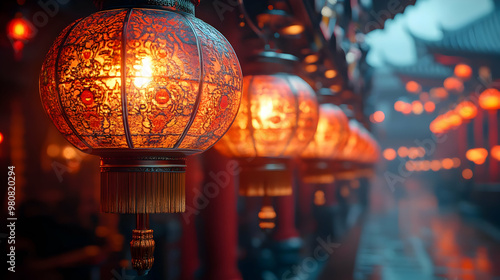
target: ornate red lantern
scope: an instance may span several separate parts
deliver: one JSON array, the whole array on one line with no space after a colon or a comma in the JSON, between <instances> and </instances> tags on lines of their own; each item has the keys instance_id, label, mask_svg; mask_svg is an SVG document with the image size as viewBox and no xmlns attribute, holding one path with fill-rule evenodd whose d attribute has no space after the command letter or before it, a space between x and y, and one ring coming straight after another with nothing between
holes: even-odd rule
<instances>
[{"instance_id":1,"label":"ornate red lantern","mask_svg":"<svg viewBox=\"0 0 500 280\"><path fill-rule=\"evenodd\" d=\"M334 161L339 157L349 138L349 125L348 118L338 106L331 104L321 104L319 110L319 120L314 138L310 141L307 147L301 154L304 172L303 179L305 183L330 183L334 181Z\"/></svg>"},{"instance_id":2,"label":"ornate red lantern","mask_svg":"<svg viewBox=\"0 0 500 280\"><path fill-rule=\"evenodd\" d=\"M113 6L117 1L104 1L104 10L77 21L69 26L59 35L48 54L42 68L40 78L40 94L45 111L65 138L82 151L101 156L101 209L106 213L137 213L137 225L131 245L133 266L140 272L147 272L152 265L154 244L152 233L148 228L148 213L183 212L185 207L184 177L186 156L204 151L217 142L229 128L237 112L241 97L242 75L237 57L228 41L215 29L194 16L194 8L198 1L156 1L142 0L134 2L138 7Z\"/></svg>"},{"instance_id":3,"label":"ornate red lantern","mask_svg":"<svg viewBox=\"0 0 500 280\"><path fill-rule=\"evenodd\" d=\"M229 131L215 147L224 155L238 159L242 169L239 175L239 194L243 196L253 196L264 197L264 202L261 214L267 217L272 207L270 197L292 195L292 174L289 166L291 159L302 152L314 135L318 121L318 105L314 91L305 81L296 75L283 73L282 67L289 62L290 56L271 52L264 52L260 55L269 59L257 72L263 72L267 70L270 74L250 75L244 77L242 102L237 116ZM271 69L280 68L277 74L273 74Z\"/></svg>"}]
</instances>

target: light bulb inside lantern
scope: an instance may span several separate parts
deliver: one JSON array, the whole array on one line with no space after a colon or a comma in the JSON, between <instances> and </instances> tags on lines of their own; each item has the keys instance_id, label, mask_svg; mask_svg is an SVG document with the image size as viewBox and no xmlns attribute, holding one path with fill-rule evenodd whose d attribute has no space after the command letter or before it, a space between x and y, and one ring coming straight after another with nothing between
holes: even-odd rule
<instances>
[{"instance_id":1,"label":"light bulb inside lantern","mask_svg":"<svg viewBox=\"0 0 500 280\"><path fill-rule=\"evenodd\" d=\"M141 61L140 65L134 65L133 67L136 71L136 77L134 80L134 85L139 88L141 88L151 82L153 74L152 61L151 57L147 56L141 60Z\"/></svg>"}]
</instances>

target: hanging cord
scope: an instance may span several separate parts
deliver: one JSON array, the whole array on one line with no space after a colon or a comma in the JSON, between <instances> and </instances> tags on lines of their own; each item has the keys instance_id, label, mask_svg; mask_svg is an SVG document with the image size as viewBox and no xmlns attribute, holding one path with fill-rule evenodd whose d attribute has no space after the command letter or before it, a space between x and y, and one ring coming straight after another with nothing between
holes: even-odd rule
<instances>
[{"instance_id":1,"label":"hanging cord","mask_svg":"<svg viewBox=\"0 0 500 280\"><path fill-rule=\"evenodd\" d=\"M246 21L250 27L264 42L265 46L265 50L269 50L270 48L269 41L267 37L254 23L249 16L244 6L243 0L238 0L241 13L243 14L246 20Z\"/></svg>"}]
</instances>

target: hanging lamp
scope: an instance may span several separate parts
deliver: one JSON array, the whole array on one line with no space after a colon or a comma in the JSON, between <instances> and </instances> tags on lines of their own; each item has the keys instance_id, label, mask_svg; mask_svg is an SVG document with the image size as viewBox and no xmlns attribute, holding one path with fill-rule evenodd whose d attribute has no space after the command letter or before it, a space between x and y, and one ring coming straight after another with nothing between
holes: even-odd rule
<instances>
[{"instance_id":1,"label":"hanging lamp","mask_svg":"<svg viewBox=\"0 0 500 280\"><path fill-rule=\"evenodd\" d=\"M251 71L252 75L245 76L243 80L243 94L240 108L237 117L228 132L216 146L219 151L227 156L235 158L239 161L242 169L239 175L239 194L243 196L263 197L263 207L259 217L275 217L269 197L292 195L292 173L290 165L291 159L299 155L313 137L315 132L318 120L318 103L313 89L303 79L291 73L290 67L297 60L294 56L273 51L263 51L254 60L254 66ZM261 226L272 228L270 221L261 220Z\"/></svg>"},{"instance_id":2,"label":"hanging lamp","mask_svg":"<svg viewBox=\"0 0 500 280\"><path fill-rule=\"evenodd\" d=\"M321 104L319 110L319 119L317 129L313 139L309 143L305 150L301 153L303 174L302 178L305 183L322 184L332 183L334 179L335 164L337 163L342 150L345 146L349 138L349 129L348 118L338 106L331 104Z\"/></svg>"},{"instance_id":3,"label":"hanging lamp","mask_svg":"<svg viewBox=\"0 0 500 280\"><path fill-rule=\"evenodd\" d=\"M137 229L133 231L133 239L131 243L132 265L141 274L146 274L153 264L154 241L149 226L148 213L162 213L183 212L185 208L185 157L208 149L223 136L236 116L241 97L242 76L238 59L229 42L215 29L193 15L197 0L158 1L154 0L99 1L103 9L68 26L58 37L46 57L40 76L40 93L44 109L57 128L69 142L84 152L101 157L101 211L108 213L131 213L137 215Z\"/></svg>"}]
</instances>

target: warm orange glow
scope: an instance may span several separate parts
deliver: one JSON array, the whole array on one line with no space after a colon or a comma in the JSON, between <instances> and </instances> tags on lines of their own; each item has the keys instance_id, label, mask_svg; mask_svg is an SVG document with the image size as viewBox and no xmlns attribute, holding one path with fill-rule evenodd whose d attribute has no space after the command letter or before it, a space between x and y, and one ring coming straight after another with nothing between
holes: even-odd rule
<instances>
[{"instance_id":1,"label":"warm orange glow","mask_svg":"<svg viewBox=\"0 0 500 280\"><path fill-rule=\"evenodd\" d=\"M76 23L74 28L67 28L59 37L48 54L40 74L40 88L42 102L46 111L60 132L74 145L84 151L100 154L102 149L126 149L134 154L134 149L163 149L158 153L193 153L200 152L212 146L225 134L237 113L241 97L242 76L237 57L228 41L211 26L191 16L187 17L173 10L158 10L137 8L130 11L127 26L123 27L128 10L108 10L95 13ZM122 33L124 29L127 40L122 47ZM144 22L155 22L151 26ZM64 40L71 43L61 44ZM178 42L173 45L167 42Z\"/></svg>"},{"instance_id":2,"label":"warm orange glow","mask_svg":"<svg viewBox=\"0 0 500 280\"><path fill-rule=\"evenodd\" d=\"M406 90L411 93L416 93L420 92L421 88L421 87L417 82L413 81L410 81L406 83Z\"/></svg>"},{"instance_id":3,"label":"warm orange glow","mask_svg":"<svg viewBox=\"0 0 500 280\"><path fill-rule=\"evenodd\" d=\"M495 159L499 161L500 161L500 145L496 145L491 148L491 156Z\"/></svg>"},{"instance_id":4,"label":"warm orange glow","mask_svg":"<svg viewBox=\"0 0 500 280\"><path fill-rule=\"evenodd\" d=\"M305 68L304 68L306 72L311 73L316 72L318 68L316 65L312 64L305 66Z\"/></svg>"},{"instance_id":5,"label":"warm orange glow","mask_svg":"<svg viewBox=\"0 0 500 280\"><path fill-rule=\"evenodd\" d=\"M4 137L2 133L0 133L0 145L3 141Z\"/></svg>"},{"instance_id":6,"label":"warm orange glow","mask_svg":"<svg viewBox=\"0 0 500 280\"><path fill-rule=\"evenodd\" d=\"M331 104L321 104L319 110L319 119L314 137L309 143L306 148L302 153L301 156L307 158L316 158L333 159L340 154L341 150L345 147L349 138L349 129L348 118L338 106Z\"/></svg>"},{"instance_id":7,"label":"warm orange glow","mask_svg":"<svg viewBox=\"0 0 500 280\"><path fill-rule=\"evenodd\" d=\"M317 54L311 54L309 55L304 58L304 62L308 64L314 63L318 61L319 57Z\"/></svg>"},{"instance_id":8,"label":"warm orange glow","mask_svg":"<svg viewBox=\"0 0 500 280\"><path fill-rule=\"evenodd\" d=\"M412 109L413 109L411 104L410 103L406 103L405 101L404 106L402 112L403 114L407 115L411 113L412 113Z\"/></svg>"},{"instance_id":9,"label":"warm orange glow","mask_svg":"<svg viewBox=\"0 0 500 280\"><path fill-rule=\"evenodd\" d=\"M430 163L430 168L434 171L439 171L441 169L442 165L441 166L441 161L437 160L432 160Z\"/></svg>"},{"instance_id":10,"label":"warm orange glow","mask_svg":"<svg viewBox=\"0 0 500 280\"><path fill-rule=\"evenodd\" d=\"M331 79L336 77L337 75L337 71L332 69L325 71L325 74L324 74L326 78Z\"/></svg>"},{"instance_id":11,"label":"warm orange glow","mask_svg":"<svg viewBox=\"0 0 500 280\"><path fill-rule=\"evenodd\" d=\"M464 169L462 172L462 176L463 178L468 180L472 178L473 176L473 172L472 170L467 168L468 169Z\"/></svg>"},{"instance_id":12,"label":"warm orange glow","mask_svg":"<svg viewBox=\"0 0 500 280\"><path fill-rule=\"evenodd\" d=\"M341 189L340 193L342 197L346 198L347 197L350 195L350 191L348 187L347 186L343 186Z\"/></svg>"},{"instance_id":13,"label":"warm orange glow","mask_svg":"<svg viewBox=\"0 0 500 280\"><path fill-rule=\"evenodd\" d=\"M457 168L460 167L461 163L461 160L458 158L454 158L452 159L453 163L453 168Z\"/></svg>"},{"instance_id":14,"label":"warm orange glow","mask_svg":"<svg viewBox=\"0 0 500 280\"><path fill-rule=\"evenodd\" d=\"M304 30L304 26L299 24L294 24L286 27L281 30L283 34L288 35L297 35L303 32Z\"/></svg>"},{"instance_id":15,"label":"warm orange glow","mask_svg":"<svg viewBox=\"0 0 500 280\"><path fill-rule=\"evenodd\" d=\"M453 77L449 77L445 79L443 84L445 89L446 89L449 91L461 92L464 90L464 86L462 81L460 79Z\"/></svg>"},{"instance_id":16,"label":"warm orange glow","mask_svg":"<svg viewBox=\"0 0 500 280\"><path fill-rule=\"evenodd\" d=\"M326 201L325 197L325 193L321 190L317 190L314 194L314 204L318 206L320 206L324 205Z\"/></svg>"},{"instance_id":17,"label":"warm orange glow","mask_svg":"<svg viewBox=\"0 0 500 280\"><path fill-rule=\"evenodd\" d=\"M455 76L465 81L466 80L470 79L470 78L472 75L472 71L471 67L465 64L459 64L455 66L454 72Z\"/></svg>"},{"instance_id":18,"label":"warm orange glow","mask_svg":"<svg viewBox=\"0 0 500 280\"><path fill-rule=\"evenodd\" d=\"M289 157L299 155L314 137L318 123L318 106L315 93L307 83L297 76L288 74L277 74L273 75L244 76L243 96L238 114L233 124L216 148L223 153L229 156L238 157ZM321 137L339 137L332 135L326 135L324 131ZM325 123L334 122L337 119L329 120ZM328 150L333 150L337 147L329 147Z\"/></svg>"},{"instance_id":19,"label":"warm orange glow","mask_svg":"<svg viewBox=\"0 0 500 280\"><path fill-rule=\"evenodd\" d=\"M413 101L412 104L412 110L414 114L418 115L422 114L422 113L424 110L424 108L421 102L419 101Z\"/></svg>"},{"instance_id":20,"label":"warm orange glow","mask_svg":"<svg viewBox=\"0 0 500 280\"><path fill-rule=\"evenodd\" d=\"M482 92L479 97L479 103L480 107L486 110L499 110L500 108L500 91L496 89L492 88L489 88Z\"/></svg>"},{"instance_id":21,"label":"warm orange glow","mask_svg":"<svg viewBox=\"0 0 500 280\"><path fill-rule=\"evenodd\" d=\"M347 143L345 147L342 151L341 159L352 161L366 163L373 163L377 161L381 153L379 147L377 143L368 131L360 123L355 120L349 120L350 133L349 138Z\"/></svg>"},{"instance_id":22,"label":"warm orange glow","mask_svg":"<svg viewBox=\"0 0 500 280\"><path fill-rule=\"evenodd\" d=\"M8 23L7 28L7 34L10 39L17 41L25 41L32 38L34 35L34 33L30 24L26 19L22 18L15 18Z\"/></svg>"},{"instance_id":23,"label":"warm orange glow","mask_svg":"<svg viewBox=\"0 0 500 280\"><path fill-rule=\"evenodd\" d=\"M430 93L431 97L438 99L446 99L448 97L448 93L446 89L441 87L437 87L439 88L434 88L430 90Z\"/></svg>"},{"instance_id":24,"label":"warm orange glow","mask_svg":"<svg viewBox=\"0 0 500 280\"><path fill-rule=\"evenodd\" d=\"M482 148L475 148L473 149L469 149L466 153L466 158L470 161L474 162L476 164L480 165L484 163L488 155L488 151L486 149Z\"/></svg>"},{"instance_id":25,"label":"warm orange glow","mask_svg":"<svg viewBox=\"0 0 500 280\"><path fill-rule=\"evenodd\" d=\"M462 119L458 114L453 111L449 111L446 115L446 120L452 128L453 127L457 127L461 125L462 123Z\"/></svg>"},{"instance_id":26,"label":"warm orange glow","mask_svg":"<svg viewBox=\"0 0 500 280\"><path fill-rule=\"evenodd\" d=\"M452 159L450 158L446 158L444 159L443 159L441 163L442 163L442 167L445 169L449 170L449 169L453 168L453 166L454 164Z\"/></svg>"},{"instance_id":27,"label":"warm orange glow","mask_svg":"<svg viewBox=\"0 0 500 280\"><path fill-rule=\"evenodd\" d=\"M455 109L455 110L460 116L462 118L466 120L469 120L475 118L477 114L477 106L473 103L470 101L461 101L463 102L459 103Z\"/></svg>"},{"instance_id":28,"label":"warm orange glow","mask_svg":"<svg viewBox=\"0 0 500 280\"><path fill-rule=\"evenodd\" d=\"M400 147L399 147L397 152L399 156L399 157L403 158L408 156L409 151L407 147L402 146Z\"/></svg>"},{"instance_id":29,"label":"warm orange glow","mask_svg":"<svg viewBox=\"0 0 500 280\"><path fill-rule=\"evenodd\" d=\"M403 111L405 106L405 102L400 100L396 101L394 105L394 109L399 112L402 112Z\"/></svg>"},{"instance_id":30,"label":"warm orange glow","mask_svg":"<svg viewBox=\"0 0 500 280\"><path fill-rule=\"evenodd\" d=\"M53 158L59 156L61 150L59 146L55 144L51 144L47 146L47 150L46 151L48 156Z\"/></svg>"},{"instance_id":31,"label":"warm orange glow","mask_svg":"<svg viewBox=\"0 0 500 280\"><path fill-rule=\"evenodd\" d=\"M407 161L405 164L405 168L409 171L418 171L415 169L417 169L416 165L414 161Z\"/></svg>"},{"instance_id":32,"label":"warm orange glow","mask_svg":"<svg viewBox=\"0 0 500 280\"><path fill-rule=\"evenodd\" d=\"M388 148L383 151L383 156L386 160L391 161L395 159L397 154L395 150L391 148Z\"/></svg>"},{"instance_id":33,"label":"warm orange glow","mask_svg":"<svg viewBox=\"0 0 500 280\"><path fill-rule=\"evenodd\" d=\"M425 159L422 163L422 169L423 171L427 171L430 170L431 166L430 161L426 160Z\"/></svg>"},{"instance_id":34,"label":"warm orange glow","mask_svg":"<svg viewBox=\"0 0 500 280\"><path fill-rule=\"evenodd\" d=\"M421 152L420 152L419 148L415 147L410 147L408 150L408 157L411 159L415 159L419 156Z\"/></svg>"},{"instance_id":35,"label":"warm orange glow","mask_svg":"<svg viewBox=\"0 0 500 280\"><path fill-rule=\"evenodd\" d=\"M384 112L380 111L377 111L373 113L373 119L376 123L380 123L384 121L385 117L385 116Z\"/></svg>"},{"instance_id":36,"label":"warm orange glow","mask_svg":"<svg viewBox=\"0 0 500 280\"><path fill-rule=\"evenodd\" d=\"M431 113L434 112L435 108L435 103L431 101L427 101L426 103L425 101L424 108L427 113Z\"/></svg>"}]
</instances>

